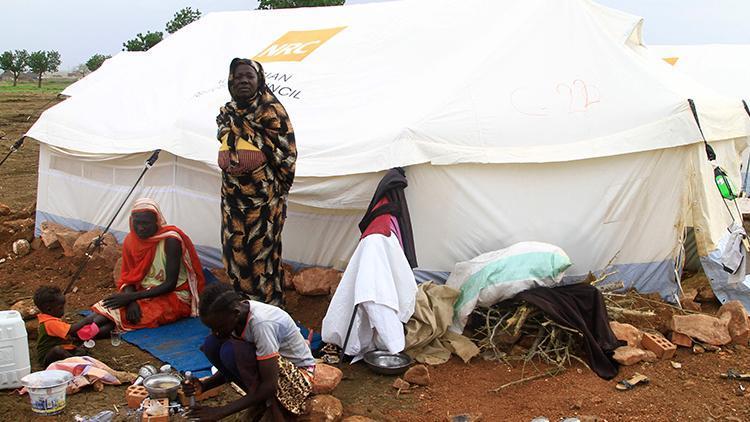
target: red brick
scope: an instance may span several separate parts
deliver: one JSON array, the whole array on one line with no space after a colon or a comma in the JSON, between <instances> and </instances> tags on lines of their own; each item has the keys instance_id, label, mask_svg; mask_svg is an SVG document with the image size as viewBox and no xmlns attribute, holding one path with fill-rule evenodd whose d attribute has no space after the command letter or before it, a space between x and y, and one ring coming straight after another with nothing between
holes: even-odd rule
<instances>
[{"instance_id":1,"label":"red brick","mask_svg":"<svg viewBox=\"0 0 750 422\"><path fill-rule=\"evenodd\" d=\"M682 347L686 347L688 348L692 347L692 340L689 336L676 332L672 332L670 337L672 343L676 345Z\"/></svg>"},{"instance_id":2,"label":"red brick","mask_svg":"<svg viewBox=\"0 0 750 422\"><path fill-rule=\"evenodd\" d=\"M148 397L148 393L146 389L141 385L132 385L127 388L126 393L126 397L127 403L129 408L134 409L139 408L142 402Z\"/></svg>"},{"instance_id":3,"label":"red brick","mask_svg":"<svg viewBox=\"0 0 750 422\"><path fill-rule=\"evenodd\" d=\"M644 333L642 340L642 346L646 349L654 352L659 359L669 359L674 356L676 349L676 345L675 345L662 336L650 333Z\"/></svg>"},{"instance_id":4,"label":"red brick","mask_svg":"<svg viewBox=\"0 0 750 422\"><path fill-rule=\"evenodd\" d=\"M169 400L165 398L163 399L146 399L144 402L144 408L148 407L150 402L155 401L159 401L163 407L164 405L164 411L157 415L149 416L144 413L141 420L143 422L169 422Z\"/></svg>"}]
</instances>

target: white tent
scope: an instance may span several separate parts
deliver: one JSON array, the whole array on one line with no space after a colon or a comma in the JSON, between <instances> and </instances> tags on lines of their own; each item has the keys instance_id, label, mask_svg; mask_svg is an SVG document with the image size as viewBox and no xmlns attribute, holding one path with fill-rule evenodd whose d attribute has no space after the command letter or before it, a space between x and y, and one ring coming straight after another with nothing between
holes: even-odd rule
<instances>
[{"instance_id":1,"label":"white tent","mask_svg":"<svg viewBox=\"0 0 750 422\"><path fill-rule=\"evenodd\" d=\"M750 104L750 45L742 44L706 44L702 45L650 45L648 49L653 57L660 58L672 65L675 72L685 75L706 86L728 97L741 99ZM745 191L750 193L750 186L748 186L747 166L750 149L745 149L741 159L742 167L742 184Z\"/></svg>"},{"instance_id":2,"label":"white tent","mask_svg":"<svg viewBox=\"0 0 750 422\"><path fill-rule=\"evenodd\" d=\"M730 97L738 97L750 101L750 44L703 44L701 45L649 45L648 48L657 56L672 64L675 69L691 77L702 84L712 88L724 95Z\"/></svg>"},{"instance_id":3,"label":"white tent","mask_svg":"<svg viewBox=\"0 0 750 422\"><path fill-rule=\"evenodd\" d=\"M571 276L602 269L615 255L622 280L642 290L672 294L685 225L695 225L702 255L714 250L730 218L717 191L687 99L694 91L673 80L668 68L641 54L641 19L582 0L466 1L408 0L341 7L212 13L171 36L147 52L116 58L63 92L72 97L44 113L27 134L43 143L40 156L37 224L48 219L81 229L105 224L137 176L149 151L160 147L164 152L135 195L158 199L169 221L180 226L194 239L206 264L219 263L219 173L216 166L215 114L228 97L225 78L232 57L253 57L264 62L267 81L290 113L297 137L299 159L284 236L284 259L309 264L344 267L358 241L357 225L383 170L405 165L410 185L407 191L421 270L446 272L457 262L528 239L560 245L574 261ZM703 128L721 160L736 160L735 140L748 135L748 120L738 102L703 91L696 99ZM113 226L120 234L127 230L126 213Z\"/></svg>"}]
</instances>

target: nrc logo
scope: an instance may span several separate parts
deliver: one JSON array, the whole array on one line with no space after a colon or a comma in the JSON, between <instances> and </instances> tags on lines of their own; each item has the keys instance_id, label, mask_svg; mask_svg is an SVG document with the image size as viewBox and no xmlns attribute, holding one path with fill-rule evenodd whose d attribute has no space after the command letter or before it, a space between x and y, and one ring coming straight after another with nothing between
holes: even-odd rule
<instances>
[{"instance_id":1,"label":"nrc logo","mask_svg":"<svg viewBox=\"0 0 750 422\"><path fill-rule=\"evenodd\" d=\"M261 52L254 57L254 60L261 62L294 61L301 61L320 46L346 27L339 27L335 28L305 31L290 31L272 43Z\"/></svg>"}]
</instances>

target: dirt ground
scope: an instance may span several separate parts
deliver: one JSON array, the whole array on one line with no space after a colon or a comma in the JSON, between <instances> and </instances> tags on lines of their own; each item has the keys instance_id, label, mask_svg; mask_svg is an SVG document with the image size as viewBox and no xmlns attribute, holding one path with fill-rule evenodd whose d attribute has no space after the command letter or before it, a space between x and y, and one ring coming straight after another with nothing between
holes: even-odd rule
<instances>
[{"instance_id":1,"label":"dirt ground","mask_svg":"<svg viewBox=\"0 0 750 422\"><path fill-rule=\"evenodd\" d=\"M682 369L674 369L668 361L624 367L616 380L604 381L579 363L557 376L537 379L508 387L496 392L489 391L502 385L546 370L545 365L509 367L505 364L476 358L468 365L454 358L446 364L431 368L432 385L406 394L399 394L389 386L395 378L372 374L363 364L341 365L345 378L333 394L343 401L346 415L361 415L383 421L441 421L452 415L467 413L486 421L528 421L537 416L545 416L554 421L566 416L593 416L610 421L750 421L750 395L737 395L738 382L719 379L719 373L733 368L744 372L750 370L750 352L747 347L730 346L714 353L694 354L687 349L680 349L673 360L682 363ZM29 139L21 151L14 154L0 169L0 202L11 206L13 214L0 218L0 258L7 258L0 266L0 310L21 299L30 298L37 286L45 284L64 286L77 266L78 259L64 256L60 250L49 250L43 247L22 258L13 257L9 248L14 240L33 237L32 226L10 230L4 222L33 218L35 197L38 145ZM46 420L51 421L70 421L75 414L92 415L104 409L120 410L116 420L130 420L124 408L124 387L107 386L103 392L86 391L70 396L67 408L61 416L34 419L27 399L9 391L0 392L0 421ZM0 136L7 138L0 142L0 154L31 125L35 118L25 120L28 115L54 97L55 92L5 92L0 89ZM78 283L79 290L67 296L67 317L75 320L77 310L84 309L113 291L111 264L97 258L90 263ZM161 364L150 355L124 342L118 348L103 339L93 350L93 356L119 370L133 371L146 362ZM326 297L300 297L290 292L287 300L289 313L305 325L318 330L328 304ZM615 391L616 381L631 376L636 372L643 373L651 379L651 383L626 392ZM666 314L652 320L633 321L646 328L658 329ZM219 404L236 398L236 393L229 389L208 403ZM33 362L35 327L33 321L28 324Z\"/></svg>"}]
</instances>

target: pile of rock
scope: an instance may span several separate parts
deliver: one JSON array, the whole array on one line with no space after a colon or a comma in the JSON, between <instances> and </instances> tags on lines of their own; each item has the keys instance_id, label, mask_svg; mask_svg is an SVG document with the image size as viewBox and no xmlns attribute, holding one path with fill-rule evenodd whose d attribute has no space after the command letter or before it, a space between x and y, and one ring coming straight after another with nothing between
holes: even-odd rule
<instances>
[{"instance_id":1,"label":"pile of rock","mask_svg":"<svg viewBox=\"0 0 750 422\"><path fill-rule=\"evenodd\" d=\"M391 386L401 392L411 391L418 387L430 386L431 380L429 370L426 365L415 365L405 372L403 379L398 377Z\"/></svg>"},{"instance_id":2,"label":"pile of rock","mask_svg":"<svg viewBox=\"0 0 750 422\"><path fill-rule=\"evenodd\" d=\"M750 322L747 312L740 301L730 301L722 306L715 317L704 314L673 315L670 324L669 340L659 333L645 333L630 324L623 324L612 321L610 325L617 338L629 344L615 350L614 359L623 365L632 365L643 361L652 362L661 359L670 359L675 353L677 346L691 348L694 341L708 346L717 347L732 343L747 346L750 339Z\"/></svg>"},{"instance_id":3,"label":"pile of rock","mask_svg":"<svg viewBox=\"0 0 750 422\"><path fill-rule=\"evenodd\" d=\"M306 414L299 418L298 421L313 422L319 422L328 421L332 422L341 421L343 416L343 406L340 400L331 395L340 382L343 376L342 371L332 366L320 363L316 365L313 383L313 395L307 400L306 407Z\"/></svg>"},{"instance_id":4,"label":"pile of rock","mask_svg":"<svg viewBox=\"0 0 750 422\"><path fill-rule=\"evenodd\" d=\"M332 366L324 364L317 364L313 384L313 394L306 403L306 414L297 420L308 422L362 422L373 421L369 418L364 416L351 416L343 418L343 406L340 401L332 395L333 392L340 382L343 374L340 370ZM398 377L392 386L400 392L411 392L417 387L430 385L431 380L428 367L424 365L416 365L405 372L403 379Z\"/></svg>"},{"instance_id":5,"label":"pile of rock","mask_svg":"<svg viewBox=\"0 0 750 422\"><path fill-rule=\"evenodd\" d=\"M62 249L64 255L71 257L82 257L88 252L93 241L101 235L102 231L98 229L84 232L76 231L62 225L47 221L40 224L41 234L41 244L50 249ZM119 265L121 265L121 245L118 244L116 238L110 233L106 233L100 246L93 256L100 257L115 268L113 272L113 278L115 282L119 277ZM35 249L35 241L38 245L37 239L31 242L31 248Z\"/></svg>"}]
</instances>

